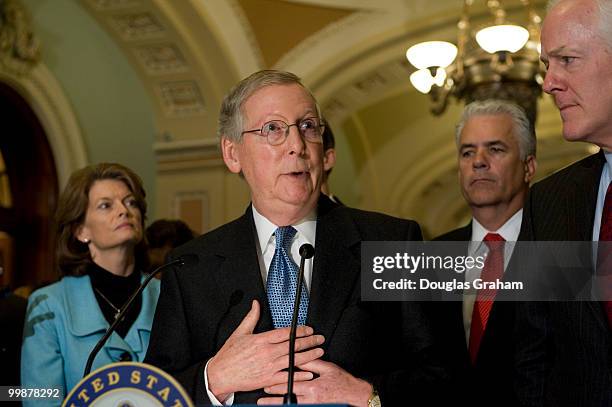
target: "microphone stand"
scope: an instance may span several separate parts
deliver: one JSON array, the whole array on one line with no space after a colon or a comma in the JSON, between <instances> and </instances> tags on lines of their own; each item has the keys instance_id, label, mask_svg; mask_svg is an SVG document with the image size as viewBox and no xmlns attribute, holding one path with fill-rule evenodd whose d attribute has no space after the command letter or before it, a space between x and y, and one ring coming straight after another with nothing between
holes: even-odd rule
<instances>
[{"instance_id":1,"label":"microphone stand","mask_svg":"<svg viewBox=\"0 0 612 407\"><path fill-rule=\"evenodd\" d=\"M141 293L151 280L153 278L163 270L168 267L176 265L180 267L185 264L185 260L182 256L176 259L159 267L149 274L139 287L129 298L116 315L115 319L106 331L103 337L98 342L90 354L87 361L83 376L84 377L90 373L95 356L97 355L108 339L115 330L116 326L124 319L125 315L138 295Z\"/></svg>"},{"instance_id":2,"label":"microphone stand","mask_svg":"<svg viewBox=\"0 0 612 407\"><path fill-rule=\"evenodd\" d=\"M297 396L293 393L294 373L295 346L297 323L304 275L304 270L305 260L313 257L314 253L314 247L307 243L301 246L299 250L300 256L301 258L295 299L290 331L289 346L288 388L287 386L287 392L283 398L283 404L297 404Z\"/></svg>"}]
</instances>

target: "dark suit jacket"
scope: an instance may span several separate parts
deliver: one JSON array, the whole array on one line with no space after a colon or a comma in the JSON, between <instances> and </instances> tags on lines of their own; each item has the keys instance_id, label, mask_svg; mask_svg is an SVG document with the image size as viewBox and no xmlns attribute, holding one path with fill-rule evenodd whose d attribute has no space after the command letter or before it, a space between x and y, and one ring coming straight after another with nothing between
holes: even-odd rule
<instances>
[{"instance_id":1,"label":"dark suit jacket","mask_svg":"<svg viewBox=\"0 0 612 407\"><path fill-rule=\"evenodd\" d=\"M518 312L517 352L516 357L519 364L516 380L517 392L523 405L534 406L612 406L612 372L610 330L600 302L533 302L521 304ZM521 239L544 241L591 241L599 182L605 158L601 151L558 172L533 186L524 210ZM590 266L586 273L593 273Z\"/></svg>"},{"instance_id":2,"label":"dark suit jacket","mask_svg":"<svg viewBox=\"0 0 612 407\"><path fill-rule=\"evenodd\" d=\"M325 359L335 363L354 375L372 382L379 391L384 406L405 405L405 396L411 400L427 397L444 373L434 359L433 340L424 315L417 303L365 302L360 301L360 242L370 240L421 240L420 227L414 222L340 206L323 196L319 199L314 261L307 324L326 338L324 345ZM219 350L247 313L254 298L262 305L262 313L256 332L271 330L273 326L257 257L255 228L250 206L242 217L177 249L172 255L195 253L199 260L196 265L165 274L146 361L166 370L179 380L197 403L209 403L204 384L204 364ZM252 403L265 394L261 390L235 394L235 403Z\"/></svg>"},{"instance_id":3,"label":"dark suit jacket","mask_svg":"<svg viewBox=\"0 0 612 407\"><path fill-rule=\"evenodd\" d=\"M430 307L435 337L443 350L444 359L451 367L454 388L453 397L449 402L475 406L516 406L517 404L511 385L513 363L512 359L513 351L514 304L508 302L498 301L494 302L480 346L475 365L471 363L463 322L463 305L461 301L431 303ZM463 227L449 232L434 239L435 241L466 242L465 254L472 234L472 227L471 223ZM504 276L504 281L509 274L512 263L510 261Z\"/></svg>"},{"instance_id":4,"label":"dark suit jacket","mask_svg":"<svg viewBox=\"0 0 612 407\"><path fill-rule=\"evenodd\" d=\"M0 326L3 330L3 334L0 337L0 367L0 384L16 386L20 384L20 362L23 328L27 304L27 300L12 293L7 289L0 289Z\"/></svg>"}]
</instances>

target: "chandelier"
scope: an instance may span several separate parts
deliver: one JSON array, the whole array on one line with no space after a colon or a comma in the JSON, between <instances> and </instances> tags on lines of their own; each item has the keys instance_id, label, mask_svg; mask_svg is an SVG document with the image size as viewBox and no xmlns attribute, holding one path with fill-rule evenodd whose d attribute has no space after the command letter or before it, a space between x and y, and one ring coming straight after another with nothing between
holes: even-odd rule
<instances>
[{"instance_id":1,"label":"chandelier","mask_svg":"<svg viewBox=\"0 0 612 407\"><path fill-rule=\"evenodd\" d=\"M540 50L540 30L541 18L536 12L529 0L520 0L520 7L526 11L527 17L526 27L508 21L506 13L499 0L487 0L486 5L493 17L493 21L486 24L473 27L470 21L470 10L474 0L465 0L461 18L458 23L457 45L443 41L428 41L414 45L407 50L406 57L417 70L410 76L410 81L418 91L430 95L433 103L431 110L434 115L441 115L445 110L451 96L467 104L475 100L496 99L511 100L524 108L531 122L535 124L538 98L542 93L543 73L539 58Z\"/></svg>"}]
</instances>

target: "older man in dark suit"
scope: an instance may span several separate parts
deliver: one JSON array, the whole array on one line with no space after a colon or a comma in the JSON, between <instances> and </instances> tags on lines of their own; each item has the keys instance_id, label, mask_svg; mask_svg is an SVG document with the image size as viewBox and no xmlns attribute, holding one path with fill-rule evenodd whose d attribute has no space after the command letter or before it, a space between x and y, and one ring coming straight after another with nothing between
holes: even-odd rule
<instances>
[{"instance_id":1,"label":"older man in dark suit","mask_svg":"<svg viewBox=\"0 0 612 407\"><path fill-rule=\"evenodd\" d=\"M466 280L472 281L476 278L486 279L493 272L497 278L503 278L512 254L513 244L504 243L517 241L521 226L522 208L537 166L535 155L536 147L535 135L523 109L508 101L489 100L474 102L466 106L456 131L460 187L472 213L472 221L466 226L447 233L435 239L442 241L466 241L466 253L472 256L489 255L482 271L475 268L466 271ZM457 390L455 394L463 396L464 402L473 405L515 406L516 402L511 386L514 315L513 304L499 301L493 302L481 300L477 292L465 290L462 301L432 304L437 335L442 342L448 360L452 362Z\"/></svg>"},{"instance_id":2,"label":"older man in dark suit","mask_svg":"<svg viewBox=\"0 0 612 407\"><path fill-rule=\"evenodd\" d=\"M534 185L526 203L521 236L528 240L553 241L585 241L612 240L612 189L609 184L612 177L612 42L612 0L562 0L551 3L542 28L542 60L547 68L543 89L553 96L561 115L564 138L569 141L586 141L602 147L599 152L566 168ZM610 325L612 314L609 301L527 303L522 306L518 336L521 342L516 358L519 362L516 385L522 404L530 406L612 406L612 361ZM594 254L591 266L584 270L584 278L588 280L593 274L598 260Z\"/></svg>"},{"instance_id":3,"label":"older man in dark suit","mask_svg":"<svg viewBox=\"0 0 612 407\"><path fill-rule=\"evenodd\" d=\"M241 174L249 186L252 202L242 217L187 244L174 252L173 256L191 253L198 255L197 265L164 275L147 361L165 369L178 378L198 403L226 404L252 402L279 403L287 382L289 323L294 301L299 247L305 242L315 246L315 259L306 261L305 284L299 318L296 364L299 369L294 389L300 403L337 402L358 406L403 405L406 400L425 398L442 371L433 363L430 332L417 304L381 302L364 303L360 298L360 242L371 240L421 240L421 233L417 223L339 206L320 193L320 185L324 169L321 116L314 98L294 74L277 71L260 71L240 82L226 97L221 108L219 132L223 158L230 171Z\"/></svg>"}]
</instances>

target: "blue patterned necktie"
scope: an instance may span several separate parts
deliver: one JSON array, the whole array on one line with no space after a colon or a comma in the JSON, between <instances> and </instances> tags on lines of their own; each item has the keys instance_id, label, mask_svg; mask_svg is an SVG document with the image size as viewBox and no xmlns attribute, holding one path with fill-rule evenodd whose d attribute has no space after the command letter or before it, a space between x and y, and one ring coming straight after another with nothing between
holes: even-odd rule
<instances>
[{"instance_id":1,"label":"blue patterned necktie","mask_svg":"<svg viewBox=\"0 0 612 407\"><path fill-rule=\"evenodd\" d=\"M275 329L290 326L293 312L299 269L289 255L291 243L297 231L291 226L284 226L276 229L275 234L276 243L275 252L268 272L267 281L267 295ZM308 294L305 287L302 286L301 299L298 316L298 325L304 325L306 321L308 305Z\"/></svg>"}]
</instances>

